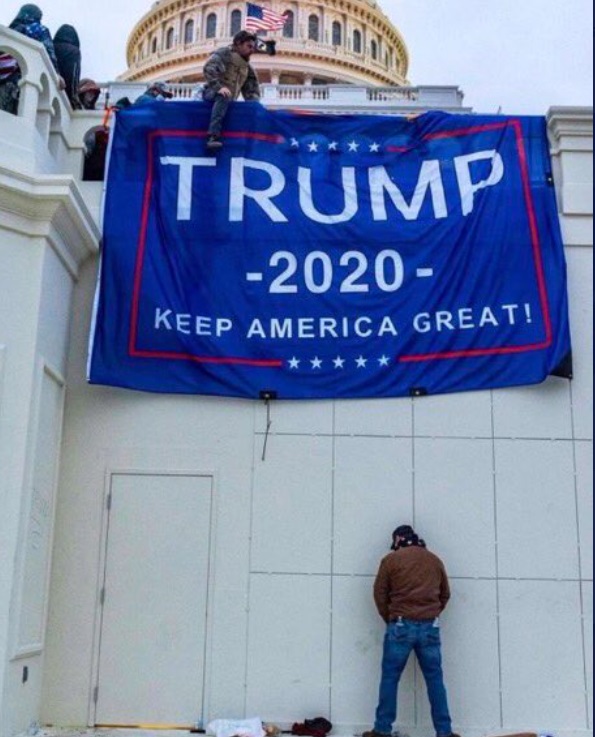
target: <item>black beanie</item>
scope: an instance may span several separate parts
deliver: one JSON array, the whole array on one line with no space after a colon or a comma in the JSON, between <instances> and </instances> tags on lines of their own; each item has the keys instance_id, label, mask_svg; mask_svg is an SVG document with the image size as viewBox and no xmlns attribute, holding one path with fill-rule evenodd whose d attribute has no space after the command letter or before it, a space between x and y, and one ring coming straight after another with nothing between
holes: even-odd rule
<instances>
[{"instance_id":1,"label":"black beanie","mask_svg":"<svg viewBox=\"0 0 595 737\"><path fill-rule=\"evenodd\" d=\"M425 541L419 538L412 527L409 525L402 525L393 530L391 550L397 550L401 548L413 546L426 547ZM396 540L397 537L402 539L397 544Z\"/></svg>"}]
</instances>

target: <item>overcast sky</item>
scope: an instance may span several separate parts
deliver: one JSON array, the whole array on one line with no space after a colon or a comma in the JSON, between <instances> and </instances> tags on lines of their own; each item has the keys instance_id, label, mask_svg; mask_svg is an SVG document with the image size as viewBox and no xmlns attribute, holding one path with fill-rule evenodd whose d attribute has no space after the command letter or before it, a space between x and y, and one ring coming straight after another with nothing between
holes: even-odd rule
<instances>
[{"instance_id":1,"label":"overcast sky","mask_svg":"<svg viewBox=\"0 0 595 737\"><path fill-rule=\"evenodd\" d=\"M460 86L465 95L464 103L476 112L543 115L552 105L593 105L593 0L395 0L382 0L381 7L402 33L410 53L409 81L414 85L433 84ZM42 0L38 3L44 12L43 21L53 34L62 23L74 25L80 35L83 58L83 75L102 81L112 80L126 68L125 47L128 35L134 24L151 7L151 0L101 0L91 3L80 0ZM2 23L9 24L22 4L13 0L2 2Z\"/></svg>"}]
</instances>

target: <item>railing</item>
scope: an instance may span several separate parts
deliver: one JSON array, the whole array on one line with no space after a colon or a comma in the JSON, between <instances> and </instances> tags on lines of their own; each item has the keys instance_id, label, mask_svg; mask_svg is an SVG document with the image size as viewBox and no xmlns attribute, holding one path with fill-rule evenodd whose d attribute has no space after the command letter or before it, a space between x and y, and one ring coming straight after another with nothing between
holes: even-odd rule
<instances>
[{"instance_id":1,"label":"railing","mask_svg":"<svg viewBox=\"0 0 595 737\"><path fill-rule=\"evenodd\" d=\"M273 108L293 107L312 108L326 108L330 113L334 110L364 112L379 112L386 113L425 109L439 109L452 112L469 112L469 108L463 108L463 95L457 86L374 87L354 85L286 85L264 84L261 87L261 102L266 106ZM121 98L126 97L133 101L146 90L148 83L118 81L101 84L102 93L97 105L103 107L106 102L111 105ZM171 83L170 87L176 100L194 100L201 99L202 84L182 83Z\"/></svg>"},{"instance_id":2,"label":"railing","mask_svg":"<svg viewBox=\"0 0 595 737\"><path fill-rule=\"evenodd\" d=\"M320 85L307 86L301 85L262 85L263 95L263 103L275 101L280 102L290 101L291 103L300 102L323 102L329 99L329 87Z\"/></svg>"},{"instance_id":3,"label":"railing","mask_svg":"<svg viewBox=\"0 0 595 737\"><path fill-rule=\"evenodd\" d=\"M419 88L415 87L384 87L380 88L367 88L367 96L368 100L374 102L389 102L396 103L405 101L410 102L419 100Z\"/></svg>"}]
</instances>

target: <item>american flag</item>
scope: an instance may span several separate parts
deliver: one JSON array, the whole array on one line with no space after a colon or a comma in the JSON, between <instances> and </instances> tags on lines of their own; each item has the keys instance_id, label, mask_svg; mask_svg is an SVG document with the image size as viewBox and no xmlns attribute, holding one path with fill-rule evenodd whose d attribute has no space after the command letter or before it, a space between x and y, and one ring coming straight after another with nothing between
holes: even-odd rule
<instances>
[{"instance_id":1,"label":"american flag","mask_svg":"<svg viewBox=\"0 0 595 737\"><path fill-rule=\"evenodd\" d=\"M19 65L16 59L10 55L6 53L0 53L0 81L4 81L8 79L13 73L19 70Z\"/></svg>"},{"instance_id":2,"label":"american flag","mask_svg":"<svg viewBox=\"0 0 595 737\"><path fill-rule=\"evenodd\" d=\"M250 31L267 30L279 30L283 27L287 19L286 17L266 8L251 3L247 3L246 19L245 24L245 28Z\"/></svg>"}]
</instances>

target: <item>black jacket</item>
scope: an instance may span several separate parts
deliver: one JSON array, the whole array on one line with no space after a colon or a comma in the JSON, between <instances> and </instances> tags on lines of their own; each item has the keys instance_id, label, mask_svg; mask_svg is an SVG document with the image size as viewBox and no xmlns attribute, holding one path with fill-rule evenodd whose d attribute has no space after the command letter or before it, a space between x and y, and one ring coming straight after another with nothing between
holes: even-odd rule
<instances>
[{"instance_id":1,"label":"black jacket","mask_svg":"<svg viewBox=\"0 0 595 737\"><path fill-rule=\"evenodd\" d=\"M77 32L73 26L65 24L60 27L54 36L54 48L57 60L59 74L63 77L66 86L65 90L73 109L80 109L81 107L78 95L78 90L80 78L81 64L81 55L79 38Z\"/></svg>"}]
</instances>

